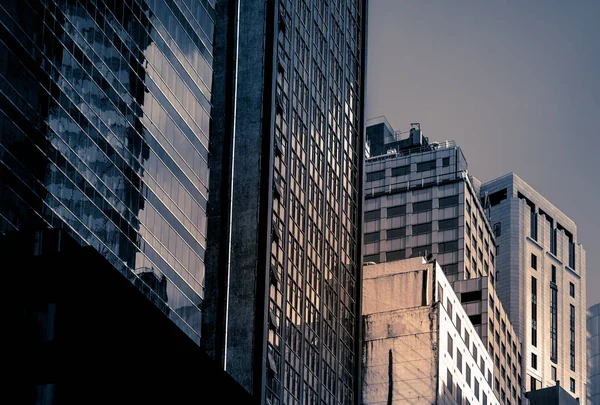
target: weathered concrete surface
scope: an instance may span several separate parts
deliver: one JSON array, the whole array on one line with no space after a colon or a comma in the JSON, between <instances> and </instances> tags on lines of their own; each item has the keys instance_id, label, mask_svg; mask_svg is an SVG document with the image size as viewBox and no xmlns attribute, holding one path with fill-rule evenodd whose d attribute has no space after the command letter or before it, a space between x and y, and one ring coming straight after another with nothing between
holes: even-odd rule
<instances>
[{"instance_id":1,"label":"weathered concrete surface","mask_svg":"<svg viewBox=\"0 0 600 405\"><path fill-rule=\"evenodd\" d=\"M362 404L436 404L438 342L438 317L436 307L426 306L372 314L364 317ZM409 276L413 273L405 273Z\"/></svg>"}]
</instances>

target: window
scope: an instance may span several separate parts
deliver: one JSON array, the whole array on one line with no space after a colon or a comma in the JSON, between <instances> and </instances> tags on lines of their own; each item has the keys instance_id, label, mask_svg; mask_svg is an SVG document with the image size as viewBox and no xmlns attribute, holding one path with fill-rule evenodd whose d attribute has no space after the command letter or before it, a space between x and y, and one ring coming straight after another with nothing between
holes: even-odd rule
<instances>
[{"instance_id":1,"label":"window","mask_svg":"<svg viewBox=\"0 0 600 405\"><path fill-rule=\"evenodd\" d=\"M484 392L482 395L482 405L487 405L487 396Z\"/></svg>"},{"instance_id":2,"label":"window","mask_svg":"<svg viewBox=\"0 0 600 405\"><path fill-rule=\"evenodd\" d=\"M530 391L534 391L537 390L537 381L534 376L530 376Z\"/></svg>"},{"instance_id":3,"label":"window","mask_svg":"<svg viewBox=\"0 0 600 405\"><path fill-rule=\"evenodd\" d=\"M464 338L465 344L467 347L468 348L470 344L470 335L467 331L465 328L465 340Z\"/></svg>"},{"instance_id":4,"label":"window","mask_svg":"<svg viewBox=\"0 0 600 405\"><path fill-rule=\"evenodd\" d=\"M470 321L474 326L481 325L482 321L482 315L480 314L475 314L473 315L469 315L468 317Z\"/></svg>"},{"instance_id":5,"label":"window","mask_svg":"<svg viewBox=\"0 0 600 405\"><path fill-rule=\"evenodd\" d=\"M444 293L443 286L442 288L441 284L438 284L438 299L440 303L443 303Z\"/></svg>"},{"instance_id":6,"label":"window","mask_svg":"<svg viewBox=\"0 0 600 405\"><path fill-rule=\"evenodd\" d=\"M370 262L376 263L380 263L380 257L378 253L376 254L370 255L366 255L362 258L365 263Z\"/></svg>"},{"instance_id":7,"label":"window","mask_svg":"<svg viewBox=\"0 0 600 405\"><path fill-rule=\"evenodd\" d=\"M446 306L447 312L450 318L450 321L453 322L453 307L452 303L449 298L447 298L447 302Z\"/></svg>"},{"instance_id":8,"label":"window","mask_svg":"<svg viewBox=\"0 0 600 405\"><path fill-rule=\"evenodd\" d=\"M554 363L558 363L558 336L557 332L558 322L557 318L558 298L558 289L555 283L551 281L550 285L551 291L551 323L550 327L551 347L551 354L550 358ZM551 266L554 268L556 266Z\"/></svg>"},{"instance_id":9,"label":"window","mask_svg":"<svg viewBox=\"0 0 600 405\"><path fill-rule=\"evenodd\" d=\"M458 241L452 241L448 242L442 242L438 244L438 253L443 253L457 251L458 249Z\"/></svg>"},{"instance_id":10,"label":"window","mask_svg":"<svg viewBox=\"0 0 600 405\"><path fill-rule=\"evenodd\" d=\"M410 173L410 165L405 165L407 166L402 166L394 168L391 169L391 176L395 177L398 176L406 175Z\"/></svg>"},{"instance_id":11,"label":"window","mask_svg":"<svg viewBox=\"0 0 600 405\"><path fill-rule=\"evenodd\" d=\"M450 158L448 157L444 157L446 158L442 158L442 166L444 167L448 167L450 164Z\"/></svg>"},{"instance_id":12,"label":"window","mask_svg":"<svg viewBox=\"0 0 600 405\"><path fill-rule=\"evenodd\" d=\"M471 385L471 369L469 365L467 363L465 371L467 385L470 387Z\"/></svg>"},{"instance_id":13,"label":"window","mask_svg":"<svg viewBox=\"0 0 600 405\"><path fill-rule=\"evenodd\" d=\"M390 218L405 215L406 213L406 205L402 205L400 206L396 206L387 208L387 217Z\"/></svg>"},{"instance_id":14,"label":"window","mask_svg":"<svg viewBox=\"0 0 600 405\"><path fill-rule=\"evenodd\" d=\"M476 377L474 380L474 393L477 400L478 402L480 398L480 388L479 381Z\"/></svg>"},{"instance_id":15,"label":"window","mask_svg":"<svg viewBox=\"0 0 600 405\"><path fill-rule=\"evenodd\" d=\"M458 263L450 263L452 264L447 264L442 266L442 268L444 272L445 275L450 275L457 274L458 272Z\"/></svg>"},{"instance_id":16,"label":"window","mask_svg":"<svg viewBox=\"0 0 600 405\"><path fill-rule=\"evenodd\" d=\"M462 405L462 390L460 386L458 384L456 387L456 404L458 405Z\"/></svg>"},{"instance_id":17,"label":"window","mask_svg":"<svg viewBox=\"0 0 600 405\"><path fill-rule=\"evenodd\" d=\"M457 314L456 319L456 328L459 334L459 337L462 333L461 334L462 329L462 321L461 317Z\"/></svg>"},{"instance_id":18,"label":"window","mask_svg":"<svg viewBox=\"0 0 600 405\"><path fill-rule=\"evenodd\" d=\"M385 170L380 170L382 171L377 171L369 173L367 173L366 177L366 181L369 182L385 179Z\"/></svg>"},{"instance_id":19,"label":"window","mask_svg":"<svg viewBox=\"0 0 600 405\"><path fill-rule=\"evenodd\" d=\"M478 356L478 350L474 343L472 348L473 350L473 357L475 360Z\"/></svg>"},{"instance_id":20,"label":"window","mask_svg":"<svg viewBox=\"0 0 600 405\"><path fill-rule=\"evenodd\" d=\"M445 230L458 228L458 218L453 218L449 219L443 220L438 221L438 230L441 231Z\"/></svg>"},{"instance_id":21,"label":"window","mask_svg":"<svg viewBox=\"0 0 600 405\"><path fill-rule=\"evenodd\" d=\"M575 296L575 285L571 282L569 282L569 292L570 296L574 298Z\"/></svg>"},{"instance_id":22,"label":"window","mask_svg":"<svg viewBox=\"0 0 600 405\"><path fill-rule=\"evenodd\" d=\"M380 211L378 208L377 210L369 211L365 212L364 217L364 221L366 222L378 220L380 219Z\"/></svg>"},{"instance_id":23,"label":"window","mask_svg":"<svg viewBox=\"0 0 600 405\"><path fill-rule=\"evenodd\" d=\"M457 348L457 367L460 373L462 373L462 353Z\"/></svg>"},{"instance_id":24,"label":"window","mask_svg":"<svg viewBox=\"0 0 600 405\"><path fill-rule=\"evenodd\" d=\"M453 377L449 369L447 369L447 386L450 393L454 392L453 391Z\"/></svg>"},{"instance_id":25,"label":"window","mask_svg":"<svg viewBox=\"0 0 600 405\"><path fill-rule=\"evenodd\" d=\"M476 290L474 291L461 293L461 303L465 303L477 301L481 301L482 299L482 290Z\"/></svg>"},{"instance_id":26,"label":"window","mask_svg":"<svg viewBox=\"0 0 600 405\"><path fill-rule=\"evenodd\" d=\"M370 243L377 242L380 240L379 235L380 237L380 233L378 232L374 232L370 233L365 233L364 236L364 242L366 243Z\"/></svg>"},{"instance_id":27,"label":"window","mask_svg":"<svg viewBox=\"0 0 600 405\"><path fill-rule=\"evenodd\" d=\"M427 211L432 209L432 200L427 200L429 201L425 201L414 203L412 205L414 214L415 213L420 212Z\"/></svg>"},{"instance_id":28,"label":"window","mask_svg":"<svg viewBox=\"0 0 600 405\"><path fill-rule=\"evenodd\" d=\"M493 229L494 236L497 237L501 236L501 224L502 223L498 222L494 224Z\"/></svg>"},{"instance_id":29,"label":"window","mask_svg":"<svg viewBox=\"0 0 600 405\"><path fill-rule=\"evenodd\" d=\"M401 250L389 251L386 254L386 262L388 262L396 260L401 260L406 258L405 250L403 249L399 249Z\"/></svg>"},{"instance_id":30,"label":"window","mask_svg":"<svg viewBox=\"0 0 600 405\"><path fill-rule=\"evenodd\" d=\"M406 236L406 230L405 226L400 228L390 229L386 231L386 239L390 240L391 239L395 239Z\"/></svg>"},{"instance_id":31,"label":"window","mask_svg":"<svg viewBox=\"0 0 600 405\"><path fill-rule=\"evenodd\" d=\"M556 266L552 265L551 266L551 279L552 283L556 283Z\"/></svg>"},{"instance_id":32,"label":"window","mask_svg":"<svg viewBox=\"0 0 600 405\"><path fill-rule=\"evenodd\" d=\"M435 169L436 167L436 160L431 160L425 162L417 163L417 172L421 172Z\"/></svg>"},{"instance_id":33,"label":"window","mask_svg":"<svg viewBox=\"0 0 600 405\"><path fill-rule=\"evenodd\" d=\"M536 255L532 253L531 256L531 267L536 270L537 270L537 257Z\"/></svg>"},{"instance_id":34,"label":"window","mask_svg":"<svg viewBox=\"0 0 600 405\"><path fill-rule=\"evenodd\" d=\"M531 366L532 368L537 370L537 355L535 353L531 353Z\"/></svg>"},{"instance_id":35,"label":"window","mask_svg":"<svg viewBox=\"0 0 600 405\"><path fill-rule=\"evenodd\" d=\"M505 188L501 190L500 190L489 195L489 200L490 204L492 207L499 204L502 201L507 198L507 189Z\"/></svg>"},{"instance_id":36,"label":"window","mask_svg":"<svg viewBox=\"0 0 600 405\"><path fill-rule=\"evenodd\" d=\"M433 223L429 222L428 223L424 223L415 225L412 226L412 235L416 235L433 232L432 231L432 224Z\"/></svg>"},{"instance_id":37,"label":"window","mask_svg":"<svg viewBox=\"0 0 600 405\"><path fill-rule=\"evenodd\" d=\"M423 245L425 246L414 247L412 248L412 252L410 257L415 257L428 256L426 255L432 252L431 247L431 245Z\"/></svg>"},{"instance_id":38,"label":"window","mask_svg":"<svg viewBox=\"0 0 600 405\"><path fill-rule=\"evenodd\" d=\"M531 334L531 342L534 347L538 346L537 345L537 279L534 277L532 277L531 280L532 299L531 306L531 323L532 327Z\"/></svg>"},{"instance_id":39,"label":"window","mask_svg":"<svg viewBox=\"0 0 600 405\"><path fill-rule=\"evenodd\" d=\"M575 372L575 308L571 303L570 308L570 369Z\"/></svg>"},{"instance_id":40,"label":"window","mask_svg":"<svg viewBox=\"0 0 600 405\"><path fill-rule=\"evenodd\" d=\"M575 380L572 378L570 378L570 391L573 393L575 393L576 389L575 384Z\"/></svg>"},{"instance_id":41,"label":"window","mask_svg":"<svg viewBox=\"0 0 600 405\"><path fill-rule=\"evenodd\" d=\"M439 199L439 204L438 206L440 209L452 206L455 206L459 204L458 195L453 195L455 196L444 197Z\"/></svg>"},{"instance_id":42,"label":"window","mask_svg":"<svg viewBox=\"0 0 600 405\"><path fill-rule=\"evenodd\" d=\"M551 366L551 375L552 381L557 381L557 370L555 366Z\"/></svg>"},{"instance_id":43,"label":"window","mask_svg":"<svg viewBox=\"0 0 600 405\"><path fill-rule=\"evenodd\" d=\"M501 323L501 328L502 332L505 332L506 330L506 324L504 320L502 320Z\"/></svg>"}]
</instances>

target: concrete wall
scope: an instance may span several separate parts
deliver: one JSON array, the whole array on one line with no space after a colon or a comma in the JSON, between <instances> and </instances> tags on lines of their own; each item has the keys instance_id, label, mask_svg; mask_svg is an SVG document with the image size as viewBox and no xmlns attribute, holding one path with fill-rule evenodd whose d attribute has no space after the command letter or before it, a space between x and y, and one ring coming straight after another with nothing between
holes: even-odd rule
<instances>
[{"instance_id":1,"label":"concrete wall","mask_svg":"<svg viewBox=\"0 0 600 405\"><path fill-rule=\"evenodd\" d=\"M436 404L437 372L438 310L433 307L417 307L366 315L364 319L362 398L362 404Z\"/></svg>"}]
</instances>

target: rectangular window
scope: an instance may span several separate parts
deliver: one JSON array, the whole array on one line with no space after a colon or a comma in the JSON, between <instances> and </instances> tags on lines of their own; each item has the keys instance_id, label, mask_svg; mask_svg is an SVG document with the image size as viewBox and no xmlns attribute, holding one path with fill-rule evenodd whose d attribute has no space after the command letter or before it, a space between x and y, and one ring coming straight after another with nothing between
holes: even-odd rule
<instances>
[{"instance_id":1,"label":"rectangular window","mask_svg":"<svg viewBox=\"0 0 600 405\"><path fill-rule=\"evenodd\" d=\"M389 218L401 216L406 214L406 205L402 205L400 206L388 207L387 210L387 217Z\"/></svg>"},{"instance_id":2,"label":"rectangular window","mask_svg":"<svg viewBox=\"0 0 600 405\"><path fill-rule=\"evenodd\" d=\"M531 281L532 298L531 305L531 322L532 326L531 335L531 342L534 347L538 346L537 345L537 279L532 276Z\"/></svg>"},{"instance_id":3,"label":"rectangular window","mask_svg":"<svg viewBox=\"0 0 600 405\"><path fill-rule=\"evenodd\" d=\"M447 369L447 384L448 390L451 394L453 391L453 377L450 371L450 369Z\"/></svg>"},{"instance_id":4,"label":"rectangular window","mask_svg":"<svg viewBox=\"0 0 600 405\"><path fill-rule=\"evenodd\" d=\"M364 241L365 243L369 243L378 242L380 239L380 233L378 232L374 232L370 233L365 233L364 236Z\"/></svg>"},{"instance_id":5,"label":"rectangular window","mask_svg":"<svg viewBox=\"0 0 600 405\"><path fill-rule=\"evenodd\" d=\"M558 289L555 283L551 281L550 285L551 291L551 326L550 330L551 344L551 354L550 358L554 363L558 363L558 347L557 332L558 322L557 318L558 298Z\"/></svg>"},{"instance_id":6,"label":"rectangular window","mask_svg":"<svg viewBox=\"0 0 600 405\"><path fill-rule=\"evenodd\" d=\"M465 336L463 337L465 337L464 341L465 339L465 344L467 347L468 348L470 344L470 335L465 328Z\"/></svg>"},{"instance_id":7,"label":"rectangular window","mask_svg":"<svg viewBox=\"0 0 600 405\"><path fill-rule=\"evenodd\" d=\"M391 169L391 175L394 177L399 176L406 175L410 173L410 165L405 165L407 166L402 166L394 168Z\"/></svg>"},{"instance_id":8,"label":"rectangular window","mask_svg":"<svg viewBox=\"0 0 600 405\"><path fill-rule=\"evenodd\" d=\"M427 211L432 209L432 200L427 200L429 201L425 201L414 203L412 204L413 212L414 213L420 212Z\"/></svg>"},{"instance_id":9,"label":"rectangular window","mask_svg":"<svg viewBox=\"0 0 600 405\"><path fill-rule=\"evenodd\" d=\"M462 390L460 386L458 384L456 387L456 404L458 405L462 405L463 399L462 394Z\"/></svg>"},{"instance_id":10,"label":"rectangular window","mask_svg":"<svg viewBox=\"0 0 600 405\"><path fill-rule=\"evenodd\" d=\"M378 220L380 219L380 209L375 210L364 212L364 221L366 222Z\"/></svg>"},{"instance_id":11,"label":"rectangular window","mask_svg":"<svg viewBox=\"0 0 600 405\"><path fill-rule=\"evenodd\" d=\"M453 340L450 334L451 333L448 333L447 338L447 350L449 354L450 357L453 358Z\"/></svg>"},{"instance_id":12,"label":"rectangular window","mask_svg":"<svg viewBox=\"0 0 600 405\"><path fill-rule=\"evenodd\" d=\"M552 381L557 381L557 370L555 366L551 366L551 375Z\"/></svg>"},{"instance_id":13,"label":"rectangular window","mask_svg":"<svg viewBox=\"0 0 600 405\"><path fill-rule=\"evenodd\" d=\"M377 252L377 254L369 255L365 255L363 258L363 262L367 263L368 262L376 263L380 263L380 256Z\"/></svg>"},{"instance_id":14,"label":"rectangular window","mask_svg":"<svg viewBox=\"0 0 600 405\"><path fill-rule=\"evenodd\" d=\"M461 303L465 303L477 301L481 301L482 299L482 290L476 290L474 291L460 293Z\"/></svg>"},{"instance_id":15,"label":"rectangular window","mask_svg":"<svg viewBox=\"0 0 600 405\"><path fill-rule=\"evenodd\" d=\"M457 348L457 367L460 373L462 373L462 353Z\"/></svg>"},{"instance_id":16,"label":"rectangular window","mask_svg":"<svg viewBox=\"0 0 600 405\"><path fill-rule=\"evenodd\" d=\"M571 282L569 282L569 292L570 296L574 298L575 296L575 285Z\"/></svg>"},{"instance_id":17,"label":"rectangular window","mask_svg":"<svg viewBox=\"0 0 600 405\"><path fill-rule=\"evenodd\" d=\"M534 376L530 376L530 391L534 391L537 390L537 381Z\"/></svg>"},{"instance_id":18,"label":"rectangular window","mask_svg":"<svg viewBox=\"0 0 600 405\"><path fill-rule=\"evenodd\" d=\"M452 264L447 264L442 266L443 271L445 275L453 275L458 273L458 263L450 263Z\"/></svg>"},{"instance_id":19,"label":"rectangular window","mask_svg":"<svg viewBox=\"0 0 600 405\"><path fill-rule=\"evenodd\" d=\"M501 236L501 224L502 223L498 222L494 224L493 229L494 236L497 237Z\"/></svg>"},{"instance_id":20,"label":"rectangular window","mask_svg":"<svg viewBox=\"0 0 600 405\"><path fill-rule=\"evenodd\" d=\"M403 237L407 236L406 235L406 230L405 226L400 228L390 229L386 231L386 239L390 240L391 239L395 239Z\"/></svg>"},{"instance_id":21,"label":"rectangular window","mask_svg":"<svg viewBox=\"0 0 600 405\"><path fill-rule=\"evenodd\" d=\"M446 158L442 158L442 166L444 167L448 167L450 164L450 158L448 157L444 157Z\"/></svg>"},{"instance_id":22,"label":"rectangular window","mask_svg":"<svg viewBox=\"0 0 600 405\"><path fill-rule=\"evenodd\" d=\"M458 195L454 195L454 196L439 198L439 204L438 206L440 209L452 206L455 206L459 204Z\"/></svg>"},{"instance_id":23,"label":"rectangular window","mask_svg":"<svg viewBox=\"0 0 600 405\"><path fill-rule=\"evenodd\" d=\"M471 369L469 365L467 363L465 371L466 381L468 386L471 386Z\"/></svg>"},{"instance_id":24,"label":"rectangular window","mask_svg":"<svg viewBox=\"0 0 600 405\"><path fill-rule=\"evenodd\" d=\"M462 335L462 321L461 317L457 314L456 319L456 328L459 334L459 336Z\"/></svg>"},{"instance_id":25,"label":"rectangular window","mask_svg":"<svg viewBox=\"0 0 600 405\"><path fill-rule=\"evenodd\" d=\"M575 372L575 308L571 303L570 308L570 369Z\"/></svg>"},{"instance_id":26,"label":"rectangular window","mask_svg":"<svg viewBox=\"0 0 600 405\"><path fill-rule=\"evenodd\" d=\"M482 395L482 405L487 405L487 396L484 392Z\"/></svg>"},{"instance_id":27,"label":"rectangular window","mask_svg":"<svg viewBox=\"0 0 600 405\"><path fill-rule=\"evenodd\" d=\"M382 171L377 171L369 173L367 173L366 177L366 181L369 182L385 179L385 170L380 170Z\"/></svg>"},{"instance_id":28,"label":"rectangular window","mask_svg":"<svg viewBox=\"0 0 600 405\"><path fill-rule=\"evenodd\" d=\"M425 223L414 225L412 225L412 235L416 235L433 232L432 231L432 224L430 221L429 223Z\"/></svg>"},{"instance_id":29,"label":"rectangular window","mask_svg":"<svg viewBox=\"0 0 600 405\"><path fill-rule=\"evenodd\" d=\"M532 253L531 256L531 267L536 270L537 270L537 257L536 255Z\"/></svg>"},{"instance_id":30,"label":"rectangular window","mask_svg":"<svg viewBox=\"0 0 600 405\"><path fill-rule=\"evenodd\" d=\"M425 162L417 163L417 172L422 172L435 169L436 167L436 160L431 160Z\"/></svg>"},{"instance_id":31,"label":"rectangular window","mask_svg":"<svg viewBox=\"0 0 600 405\"><path fill-rule=\"evenodd\" d=\"M552 265L551 266L551 279L552 283L556 283L556 273L557 271L556 266Z\"/></svg>"},{"instance_id":32,"label":"rectangular window","mask_svg":"<svg viewBox=\"0 0 600 405\"><path fill-rule=\"evenodd\" d=\"M390 251L386 252L386 262L388 262L398 260L402 260L406 258L405 250L403 249L399 249L401 250Z\"/></svg>"},{"instance_id":33,"label":"rectangular window","mask_svg":"<svg viewBox=\"0 0 600 405\"><path fill-rule=\"evenodd\" d=\"M480 388L479 381L476 377L474 380L474 393L477 400L478 402L480 399Z\"/></svg>"},{"instance_id":34,"label":"rectangular window","mask_svg":"<svg viewBox=\"0 0 600 405\"><path fill-rule=\"evenodd\" d=\"M570 378L570 391L573 393L577 392L576 391L576 387L575 380L572 378Z\"/></svg>"},{"instance_id":35,"label":"rectangular window","mask_svg":"<svg viewBox=\"0 0 600 405\"><path fill-rule=\"evenodd\" d=\"M537 355L535 353L531 353L531 366L532 368L537 370Z\"/></svg>"},{"instance_id":36,"label":"rectangular window","mask_svg":"<svg viewBox=\"0 0 600 405\"><path fill-rule=\"evenodd\" d=\"M446 305L447 312L450 318L451 322L455 322L453 320L453 307L452 303L449 298L447 298Z\"/></svg>"},{"instance_id":37,"label":"rectangular window","mask_svg":"<svg viewBox=\"0 0 600 405\"><path fill-rule=\"evenodd\" d=\"M432 252L431 245L426 245L424 246L414 247L412 248L412 252L410 257L425 257L430 253Z\"/></svg>"},{"instance_id":38,"label":"rectangular window","mask_svg":"<svg viewBox=\"0 0 600 405\"><path fill-rule=\"evenodd\" d=\"M456 251L458 250L458 241L452 241L448 242L443 242L438 244L438 253L444 253Z\"/></svg>"},{"instance_id":39,"label":"rectangular window","mask_svg":"<svg viewBox=\"0 0 600 405\"><path fill-rule=\"evenodd\" d=\"M452 219L439 220L438 223L438 230L441 231L445 230L458 228L458 218L450 218Z\"/></svg>"}]
</instances>

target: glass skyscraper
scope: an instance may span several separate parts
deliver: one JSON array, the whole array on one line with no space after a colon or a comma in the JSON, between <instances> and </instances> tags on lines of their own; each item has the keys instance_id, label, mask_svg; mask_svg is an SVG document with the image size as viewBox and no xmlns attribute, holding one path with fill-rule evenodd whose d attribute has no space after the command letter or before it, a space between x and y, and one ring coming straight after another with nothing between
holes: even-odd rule
<instances>
[{"instance_id":1,"label":"glass skyscraper","mask_svg":"<svg viewBox=\"0 0 600 405\"><path fill-rule=\"evenodd\" d=\"M188 335L199 344L204 280L204 259L206 244L206 210L208 195L208 160L215 10L213 0L2 0L0 6L0 234L56 227L64 229L83 245L92 245L118 269L128 277Z\"/></svg>"},{"instance_id":2,"label":"glass skyscraper","mask_svg":"<svg viewBox=\"0 0 600 405\"><path fill-rule=\"evenodd\" d=\"M360 325L362 174L364 150L364 103L366 0L281 0L277 1L218 1L217 8L213 126L211 133L211 168L206 276L206 295L202 344L240 384L257 396L263 404L357 404Z\"/></svg>"}]
</instances>

